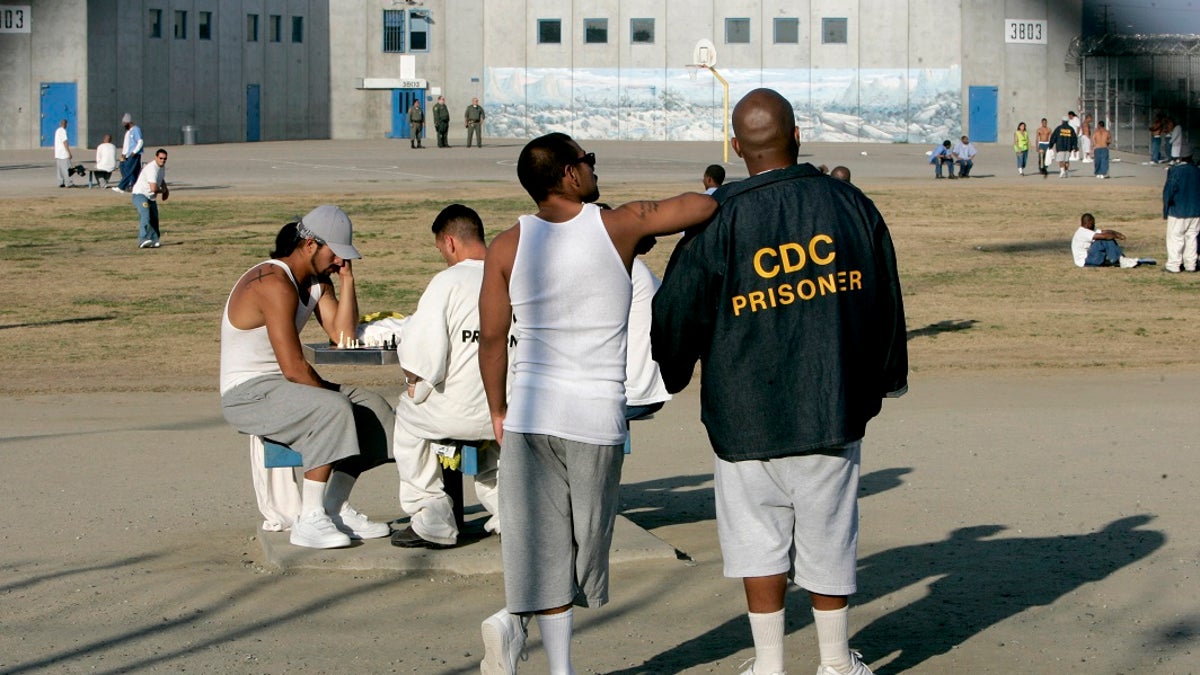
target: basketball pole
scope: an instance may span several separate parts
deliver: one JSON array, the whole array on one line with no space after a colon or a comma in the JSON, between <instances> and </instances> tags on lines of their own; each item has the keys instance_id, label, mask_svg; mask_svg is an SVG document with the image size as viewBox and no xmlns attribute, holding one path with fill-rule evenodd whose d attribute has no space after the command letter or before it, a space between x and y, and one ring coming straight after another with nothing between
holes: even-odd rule
<instances>
[{"instance_id":1,"label":"basketball pole","mask_svg":"<svg viewBox=\"0 0 1200 675\"><path fill-rule=\"evenodd\" d=\"M730 131L729 86L727 81L714 67L706 65L701 66L710 71L715 78L722 84L723 90L723 163L728 165L729 161Z\"/></svg>"}]
</instances>

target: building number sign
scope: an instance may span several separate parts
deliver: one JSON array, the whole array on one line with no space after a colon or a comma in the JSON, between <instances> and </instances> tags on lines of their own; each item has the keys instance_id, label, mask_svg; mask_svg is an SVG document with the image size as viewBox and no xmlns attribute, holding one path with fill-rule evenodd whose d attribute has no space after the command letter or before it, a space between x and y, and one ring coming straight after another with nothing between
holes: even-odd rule
<instances>
[{"instance_id":1,"label":"building number sign","mask_svg":"<svg viewBox=\"0 0 1200 675\"><path fill-rule=\"evenodd\" d=\"M1047 44L1046 20L1005 19L1005 43Z\"/></svg>"},{"instance_id":2,"label":"building number sign","mask_svg":"<svg viewBox=\"0 0 1200 675\"><path fill-rule=\"evenodd\" d=\"M0 5L0 33L31 33L30 10L30 6L26 5L22 6L14 5Z\"/></svg>"}]
</instances>

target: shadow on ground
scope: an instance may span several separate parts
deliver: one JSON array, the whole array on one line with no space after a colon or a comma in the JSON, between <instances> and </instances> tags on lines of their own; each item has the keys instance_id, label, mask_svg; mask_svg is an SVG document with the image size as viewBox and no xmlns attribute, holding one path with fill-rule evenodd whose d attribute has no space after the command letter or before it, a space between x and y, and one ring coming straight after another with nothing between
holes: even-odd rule
<instances>
[{"instance_id":1,"label":"shadow on ground","mask_svg":"<svg viewBox=\"0 0 1200 675\"><path fill-rule=\"evenodd\" d=\"M1154 519L1148 514L1117 519L1095 533L1046 537L993 538L1008 528L994 523L956 529L943 540L883 551L859 561L861 587L854 597L855 605L868 603L910 586L924 584L926 595L879 618L855 634L850 641L868 663L894 653L897 657L874 671L878 675L896 675L916 668L926 661L947 652L977 634L1029 608L1048 605L1064 595L1088 583L1098 581L1151 554L1167 541L1162 531L1137 529ZM657 655L640 666L616 671L610 675L631 675L649 673L676 673L726 658L752 646L748 621L743 614ZM793 633L812 623L805 592L791 592L786 632ZM1194 620L1177 626L1171 637L1189 634L1197 628Z\"/></svg>"},{"instance_id":2,"label":"shadow on ground","mask_svg":"<svg viewBox=\"0 0 1200 675\"><path fill-rule=\"evenodd\" d=\"M1071 248L1070 240L1050 240L1017 242L979 245L976 250L988 253L1002 253L1007 254L1027 252L1070 252Z\"/></svg>"},{"instance_id":3,"label":"shadow on ground","mask_svg":"<svg viewBox=\"0 0 1200 675\"><path fill-rule=\"evenodd\" d=\"M935 336L942 333L955 332L967 330L975 326L979 322L973 320L946 320L931 324L921 328L908 331L907 338L910 342L913 338Z\"/></svg>"}]
</instances>

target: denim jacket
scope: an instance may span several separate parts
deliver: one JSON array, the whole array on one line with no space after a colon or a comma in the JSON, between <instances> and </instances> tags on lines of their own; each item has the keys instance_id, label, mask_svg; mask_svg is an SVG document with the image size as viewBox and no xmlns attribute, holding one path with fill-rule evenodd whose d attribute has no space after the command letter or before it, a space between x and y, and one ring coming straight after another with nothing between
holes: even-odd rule
<instances>
[{"instance_id":1,"label":"denim jacket","mask_svg":"<svg viewBox=\"0 0 1200 675\"><path fill-rule=\"evenodd\" d=\"M852 185L824 175L809 163L766 172L722 187L714 195L721 207L710 223L687 233L675 249L653 304L652 347L668 389L676 393L688 384L698 359L702 365L701 415L716 455L728 461L763 459L800 454L862 439L867 421L879 412L884 395L901 395L907 388L906 326L894 252L887 226L872 202Z\"/></svg>"}]
</instances>

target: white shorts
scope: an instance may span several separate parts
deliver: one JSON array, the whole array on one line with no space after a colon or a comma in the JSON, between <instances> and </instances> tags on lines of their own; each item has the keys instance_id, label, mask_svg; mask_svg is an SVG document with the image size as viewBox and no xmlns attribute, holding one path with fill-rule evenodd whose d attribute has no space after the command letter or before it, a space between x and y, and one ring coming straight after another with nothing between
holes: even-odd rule
<instances>
[{"instance_id":1,"label":"white shorts","mask_svg":"<svg viewBox=\"0 0 1200 675\"><path fill-rule=\"evenodd\" d=\"M798 585L813 593L837 596L850 595L856 591L858 518L857 501L861 440L815 453L760 461L727 462L717 458L714 474L718 534L724 560L724 576L738 578L768 576L787 573Z\"/></svg>"}]
</instances>

